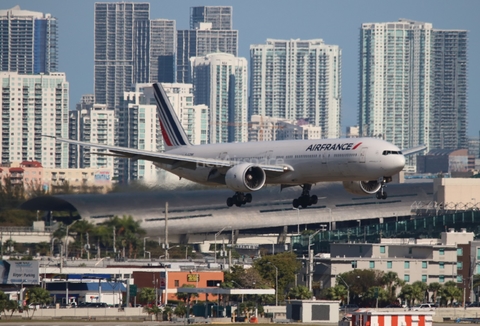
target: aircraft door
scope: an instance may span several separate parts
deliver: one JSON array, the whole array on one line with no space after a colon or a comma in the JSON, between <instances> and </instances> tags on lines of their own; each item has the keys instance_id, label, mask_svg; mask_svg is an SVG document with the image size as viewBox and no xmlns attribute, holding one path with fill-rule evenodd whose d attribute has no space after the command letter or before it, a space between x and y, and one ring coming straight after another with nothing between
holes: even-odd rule
<instances>
[{"instance_id":1,"label":"aircraft door","mask_svg":"<svg viewBox=\"0 0 480 326\"><path fill-rule=\"evenodd\" d=\"M361 163L366 163L366 153L368 149L368 147L362 147L360 150L360 154L358 162Z\"/></svg>"}]
</instances>

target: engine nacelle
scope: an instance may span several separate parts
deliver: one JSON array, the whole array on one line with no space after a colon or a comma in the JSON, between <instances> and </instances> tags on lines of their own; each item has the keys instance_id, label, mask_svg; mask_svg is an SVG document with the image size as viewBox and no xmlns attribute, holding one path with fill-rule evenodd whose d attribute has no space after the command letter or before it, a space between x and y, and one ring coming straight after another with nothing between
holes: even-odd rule
<instances>
[{"instance_id":1,"label":"engine nacelle","mask_svg":"<svg viewBox=\"0 0 480 326\"><path fill-rule=\"evenodd\" d=\"M378 181L374 180L372 181L345 181L344 180L343 185L346 191L353 194L360 195L369 195L377 193L380 189L381 185Z\"/></svg>"},{"instance_id":2,"label":"engine nacelle","mask_svg":"<svg viewBox=\"0 0 480 326\"><path fill-rule=\"evenodd\" d=\"M242 192L249 192L256 191L262 188L265 183L266 179L265 171L261 168L252 164L248 163L243 163L234 166L230 168L227 172L225 176L225 182L227 187L235 191Z\"/></svg>"}]
</instances>

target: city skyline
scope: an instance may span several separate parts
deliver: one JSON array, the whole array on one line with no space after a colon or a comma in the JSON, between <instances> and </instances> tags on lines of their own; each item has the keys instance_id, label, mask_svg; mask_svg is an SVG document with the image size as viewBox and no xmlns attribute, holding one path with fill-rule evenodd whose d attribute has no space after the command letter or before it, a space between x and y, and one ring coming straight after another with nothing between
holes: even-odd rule
<instances>
[{"instance_id":1,"label":"city skyline","mask_svg":"<svg viewBox=\"0 0 480 326\"><path fill-rule=\"evenodd\" d=\"M261 44L266 42L267 38L286 39L309 39L320 38L329 44L337 44L342 50L342 135L348 125L357 125L358 109L358 50L359 34L362 23L396 21L401 18L432 23L435 29L464 29L469 32L468 73L469 77L468 90L468 128L467 133L469 137L478 137L478 128L474 122L480 118L480 111L477 107L480 100L480 93L475 91L480 81L480 26L476 22L475 14L480 8L480 4L473 1L443 2L432 7L430 2L403 1L402 3L391 3L375 0L368 0L360 2L348 1L339 1L305 2L295 6L286 1L267 1L259 2L247 1L236 3L224 1L184 1L177 3L163 1L151 2L151 19L170 19L176 21L177 30L189 29L190 8L194 6L213 6L217 5L233 7L233 29L239 30L239 56L249 58L248 52L250 44ZM70 109L74 109L83 94L93 93L93 57L94 1L84 1L80 3L66 3L56 0L47 0L39 2L17 1L5 0L1 9L9 9L19 4L22 10L39 11L50 14L58 19L59 31L59 71L66 73L70 86ZM275 11L275 15L268 14Z\"/></svg>"}]
</instances>

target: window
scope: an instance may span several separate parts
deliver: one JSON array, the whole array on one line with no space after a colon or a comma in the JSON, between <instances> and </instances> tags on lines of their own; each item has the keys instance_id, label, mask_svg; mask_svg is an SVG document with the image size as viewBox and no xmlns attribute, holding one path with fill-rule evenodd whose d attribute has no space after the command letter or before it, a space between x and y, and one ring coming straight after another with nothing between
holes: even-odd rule
<instances>
[{"instance_id":1,"label":"window","mask_svg":"<svg viewBox=\"0 0 480 326\"><path fill-rule=\"evenodd\" d=\"M444 269L445 267L445 263L443 262L439 262L439 269Z\"/></svg>"},{"instance_id":2,"label":"window","mask_svg":"<svg viewBox=\"0 0 480 326\"><path fill-rule=\"evenodd\" d=\"M422 269L424 269L428 268L428 264L427 261L422 261Z\"/></svg>"},{"instance_id":3,"label":"window","mask_svg":"<svg viewBox=\"0 0 480 326\"><path fill-rule=\"evenodd\" d=\"M480 260L480 248L477 248L477 260Z\"/></svg>"},{"instance_id":4,"label":"window","mask_svg":"<svg viewBox=\"0 0 480 326\"><path fill-rule=\"evenodd\" d=\"M457 275L456 280L457 283L462 283L463 281L463 276L461 275Z\"/></svg>"},{"instance_id":5,"label":"window","mask_svg":"<svg viewBox=\"0 0 480 326\"><path fill-rule=\"evenodd\" d=\"M445 250L446 249L442 248L440 249L439 250L439 255L442 256L445 254Z\"/></svg>"},{"instance_id":6,"label":"window","mask_svg":"<svg viewBox=\"0 0 480 326\"><path fill-rule=\"evenodd\" d=\"M444 283L445 281L445 276L444 275L440 275L439 277L439 281L440 283Z\"/></svg>"},{"instance_id":7,"label":"window","mask_svg":"<svg viewBox=\"0 0 480 326\"><path fill-rule=\"evenodd\" d=\"M427 281L427 275L422 275L422 282L426 283Z\"/></svg>"},{"instance_id":8,"label":"window","mask_svg":"<svg viewBox=\"0 0 480 326\"><path fill-rule=\"evenodd\" d=\"M177 287L179 287L179 280L175 280L174 282L174 286Z\"/></svg>"},{"instance_id":9,"label":"window","mask_svg":"<svg viewBox=\"0 0 480 326\"><path fill-rule=\"evenodd\" d=\"M410 246L409 250L409 254L412 254L412 248Z\"/></svg>"},{"instance_id":10,"label":"window","mask_svg":"<svg viewBox=\"0 0 480 326\"><path fill-rule=\"evenodd\" d=\"M385 253L385 246L380 246L380 253Z\"/></svg>"},{"instance_id":11,"label":"window","mask_svg":"<svg viewBox=\"0 0 480 326\"><path fill-rule=\"evenodd\" d=\"M405 261L404 263L404 267L405 269L409 269L410 267L410 262L409 261Z\"/></svg>"},{"instance_id":12,"label":"window","mask_svg":"<svg viewBox=\"0 0 480 326\"><path fill-rule=\"evenodd\" d=\"M392 269L392 261L387 261L387 269Z\"/></svg>"},{"instance_id":13,"label":"window","mask_svg":"<svg viewBox=\"0 0 480 326\"><path fill-rule=\"evenodd\" d=\"M457 256L463 256L463 248L457 248Z\"/></svg>"},{"instance_id":14,"label":"window","mask_svg":"<svg viewBox=\"0 0 480 326\"><path fill-rule=\"evenodd\" d=\"M409 274L405 274L404 276L404 280L405 282L409 282L410 280L410 278Z\"/></svg>"},{"instance_id":15,"label":"window","mask_svg":"<svg viewBox=\"0 0 480 326\"><path fill-rule=\"evenodd\" d=\"M463 268L463 262L457 262L457 270L462 270Z\"/></svg>"},{"instance_id":16,"label":"window","mask_svg":"<svg viewBox=\"0 0 480 326\"><path fill-rule=\"evenodd\" d=\"M352 268L357 268L357 261L352 261L351 264Z\"/></svg>"},{"instance_id":17,"label":"window","mask_svg":"<svg viewBox=\"0 0 480 326\"><path fill-rule=\"evenodd\" d=\"M371 268L375 268L375 262L374 261L370 261L369 263L369 267Z\"/></svg>"}]
</instances>

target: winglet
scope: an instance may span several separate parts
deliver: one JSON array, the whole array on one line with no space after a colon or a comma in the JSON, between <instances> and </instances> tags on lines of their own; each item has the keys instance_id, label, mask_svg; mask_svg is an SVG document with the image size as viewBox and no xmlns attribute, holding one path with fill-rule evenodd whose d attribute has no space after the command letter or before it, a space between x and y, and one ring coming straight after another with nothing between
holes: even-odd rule
<instances>
[{"instance_id":1,"label":"winglet","mask_svg":"<svg viewBox=\"0 0 480 326\"><path fill-rule=\"evenodd\" d=\"M411 155L422 151L426 149L428 147L425 145L421 145L408 149L402 150L402 154L405 156Z\"/></svg>"},{"instance_id":2,"label":"winglet","mask_svg":"<svg viewBox=\"0 0 480 326\"><path fill-rule=\"evenodd\" d=\"M159 116L160 124L166 150L182 146L189 146L191 145L183 128L161 84L159 83L154 83L153 86L155 99L157 103L157 108Z\"/></svg>"}]
</instances>

